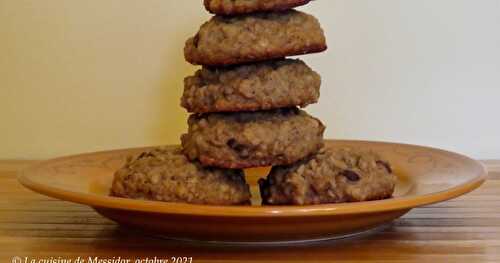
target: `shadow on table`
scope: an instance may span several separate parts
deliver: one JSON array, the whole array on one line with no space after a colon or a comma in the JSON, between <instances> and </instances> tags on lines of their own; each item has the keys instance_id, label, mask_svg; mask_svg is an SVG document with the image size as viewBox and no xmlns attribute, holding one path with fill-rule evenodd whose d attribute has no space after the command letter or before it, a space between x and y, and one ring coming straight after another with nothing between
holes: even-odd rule
<instances>
[{"instance_id":1,"label":"shadow on table","mask_svg":"<svg viewBox=\"0 0 500 263\"><path fill-rule=\"evenodd\" d=\"M192 257L194 262L201 260L233 260L240 259L257 260L271 260L302 261L308 259L350 259L354 256L358 259L369 259L375 256L384 258L399 259L398 254L406 254L404 259L408 259L408 253L418 253L418 246L409 242L401 241L401 234L395 229L393 224L389 224L375 231L371 231L357 236L341 239L320 241L292 243L258 244L260 243L248 244L213 243L190 241L182 241L150 236L138 231L132 231L125 227L117 227L112 234L110 239L97 239L91 244L93 253L97 255L102 251L117 250L117 256L136 258L151 258L155 256L159 258L180 257Z\"/></svg>"}]
</instances>

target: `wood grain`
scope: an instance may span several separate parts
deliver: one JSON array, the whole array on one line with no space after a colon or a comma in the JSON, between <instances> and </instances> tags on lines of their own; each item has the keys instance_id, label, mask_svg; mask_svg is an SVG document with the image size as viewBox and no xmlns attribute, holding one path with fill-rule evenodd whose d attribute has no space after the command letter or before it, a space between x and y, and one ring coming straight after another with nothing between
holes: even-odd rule
<instances>
[{"instance_id":1,"label":"wood grain","mask_svg":"<svg viewBox=\"0 0 500 263\"><path fill-rule=\"evenodd\" d=\"M490 160L484 162L490 171L488 181L479 189L465 196L450 201L414 209L408 214L377 232L351 239L303 244L272 246L235 246L185 242L168 240L151 237L125 229L100 216L89 207L57 200L34 193L22 187L16 180L16 172L35 161L0 161L0 193L3 197L0 201L0 262L10 262L13 256L27 257L36 260L53 258L53 260L99 257L101 259L131 258L133 263L135 259L152 259L156 258L169 259L173 256L192 257L194 262L338 262L376 261L409 262L500 262L500 161Z\"/></svg>"}]
</instances>

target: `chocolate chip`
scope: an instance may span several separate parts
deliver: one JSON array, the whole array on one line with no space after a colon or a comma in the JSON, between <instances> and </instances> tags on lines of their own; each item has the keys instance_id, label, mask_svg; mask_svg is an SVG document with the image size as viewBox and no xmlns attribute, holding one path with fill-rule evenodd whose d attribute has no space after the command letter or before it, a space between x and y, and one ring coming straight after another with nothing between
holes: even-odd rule
<instances>
[{"instance_id":1,"label":"chocolate chip","mask_svg":"<svg viewBox=\"0 0 500 263\"><path fill-rule=\"evenodd\" d=\"M234 138L227 140L226 144L232 149L242 158L246 158L249 156L249 152L248 147L242 144L239 144Z\"/></svg>"},{"instance_id":2,"label":"chocolate chip","mask_svg":"<svg viewBox=\"0 0 500 263\"><path fill-rule=\"evenodd\" d=\"M361 178L360 177L356 172L349 170L345 170L341 172L341 175L345 176L349 181L357 181Z\"/></svg>"},{"instance_id":3,"label":"chocolate chip","mask_svg":"<svg viewBox=\"0 0 500 263\"><path fill-rule=\"evenodd\" d=\"M379 160L377 161L376 162L377 165L381 165L390 173L392 173L392 169L388 163L384 161Z\"/></svg>"},{"instance_id":4,"label":"chocolate chip","mask_svg":"<svg viewBox=\"0 0 500 263\"><path fill-rule=\"evenodd\" d=\"M230 148L234 148L237 144L237 141L233 138L229 139L226 143L226 146L227 144Z\"/></svg>"}]
</instances>

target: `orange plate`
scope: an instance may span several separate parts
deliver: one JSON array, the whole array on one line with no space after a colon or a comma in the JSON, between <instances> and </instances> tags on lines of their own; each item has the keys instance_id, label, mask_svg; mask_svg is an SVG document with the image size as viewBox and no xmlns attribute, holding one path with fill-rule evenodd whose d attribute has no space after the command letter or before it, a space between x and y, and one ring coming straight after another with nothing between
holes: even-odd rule
<instances>
[{"instance_id":1,"label":"orange plate","mask_svg":"<svg viewBox=\"0 0 500 263\"><path fill-rule=\"evenodd\" d=\"M113 172L123 164L126 156L137 154L147 148L126 149L77 155L45 161L27 169L20 174L19 181L31 190L56 198L92 206L99 213L121 224L171 238L212 241L248 242L314 240L341 237L365 231L400 217L415 207L443 201L462 195L478 187L484 182L487 173L482 164L465 156L443 150L413 145L379 142L360 141L332 140L327 142L328 147L349 147L375 151L391 162L398 177L398 181L394 197L386 200L351 203L298 206L260 206L257 182L258 177L266 174L267 170L263 168L247 170L247 180L251 186L254 198L252 206L216 206L136 200L107 196L112 180Z\"/></svg>"}]
</instances>

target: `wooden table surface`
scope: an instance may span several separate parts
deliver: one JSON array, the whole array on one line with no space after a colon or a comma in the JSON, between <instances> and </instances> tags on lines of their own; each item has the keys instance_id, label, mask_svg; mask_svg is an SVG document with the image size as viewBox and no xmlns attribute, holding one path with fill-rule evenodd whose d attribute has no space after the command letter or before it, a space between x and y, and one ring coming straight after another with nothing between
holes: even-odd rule
<instances>
[{"instance_id":1,"label":"wooden table surface","mask_svg":"<svg viewBox=\"0 0 500 263\"><path fill-rule=\"evenodd\" d=\"M82 205L61 201L37 194L22 187L16 180L16 172L34 162L30 161L0 161L0 191L2 195L0 202L0 262L15 262L11 259L15 256L20 257L22 263L28 262L55 263L78 262L76 258L80 257L88 262L88 258L104 260L91 262L116 263L118 258L133 258L131 262L160 263L154 260L155 255L158 259L169 259L173 257L192 257L192 262L291 262L354 262L358 261L397 262L500 262L500 161L484 161L490 172L488 181L477 190L462 197L445 202L415 209L382 230L365 236L350 239L285 246L236 246L181 242L154 238L131 232L100 216L90 208Z\"/></svg>"}]
</instances>

